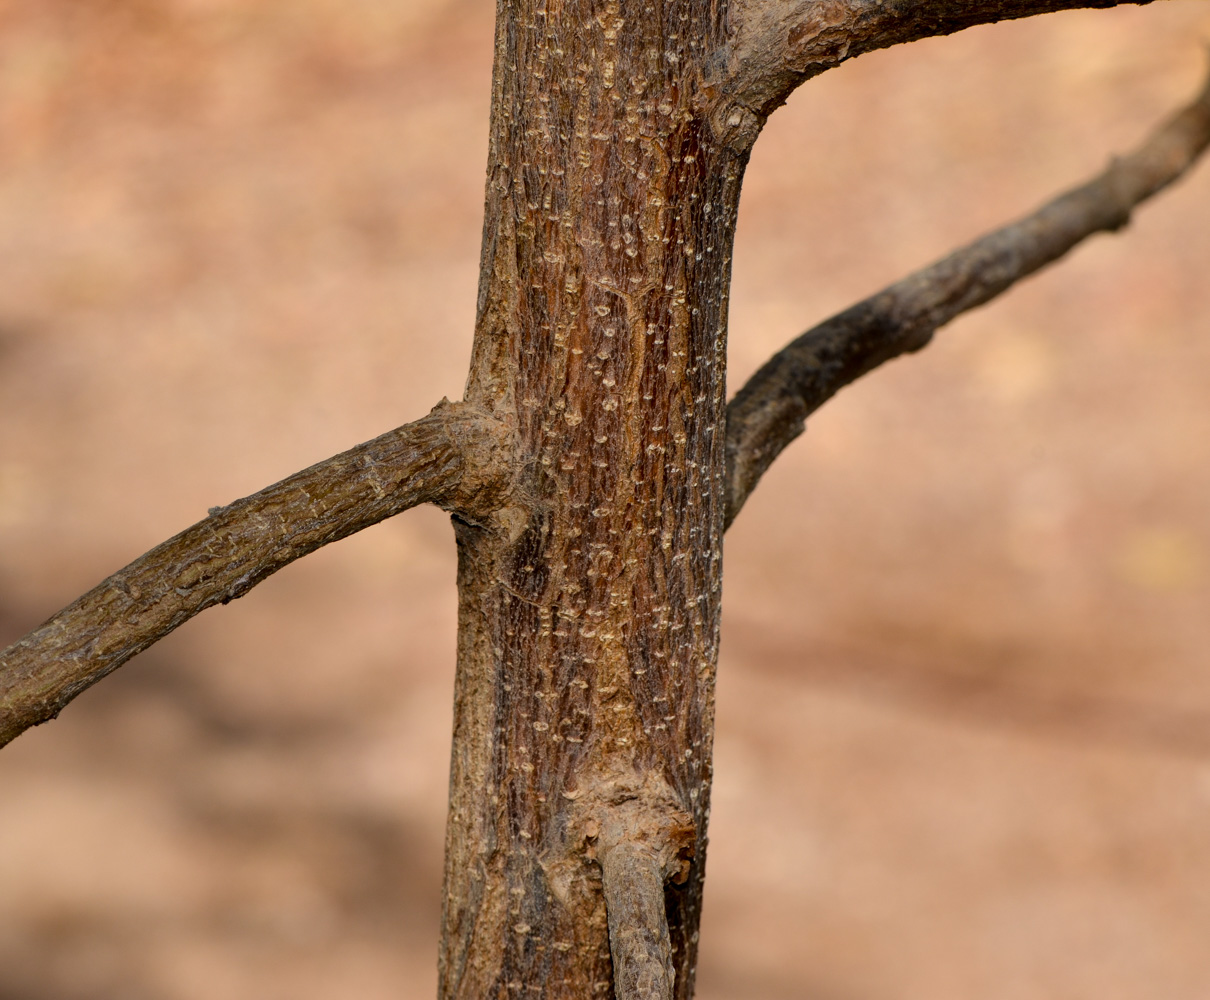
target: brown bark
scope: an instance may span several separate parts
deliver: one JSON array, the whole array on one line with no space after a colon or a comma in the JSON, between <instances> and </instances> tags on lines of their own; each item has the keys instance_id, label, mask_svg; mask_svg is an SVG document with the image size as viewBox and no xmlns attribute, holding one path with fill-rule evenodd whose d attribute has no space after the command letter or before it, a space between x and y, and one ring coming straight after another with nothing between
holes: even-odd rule
<instances>
[{"instance_id":1,"label":"brown bark","mask_svg":"<svg viewBox=\"0 0 1210 1000\"><path fill-rule=\"evenodd\" d=\"M1181 177L1210 146L1210 76L1193 102L1158 128L1136 151L1117 159L1099 176L1051 201L1032 214L986 236L816 326L786 346L751 377L729 404L727 415L727 525L731 523L765 471L786 446L804 431L806 417L844 386L896 356L926 347L936 330L963 313L990 301L1020 280L1053 263L1092 234L1123 229L1137 206Z\"/></svg>"},{"instance_id":2,"label":"brown bark","mask_svg":"<svg viewBox=\"0 0 1210 1000\"><path fill-rule=\"evenodd\" d=\"M31 726L53 719L72 698L206 608L230 602L293 560L418 504L431 502L462 513L465 518L486 517L508 489L506 442L493 420L465 405L443 403L426 416L294 475L254 495L211 510L209 517L141 556L0 653L0 748Z\"/></svg>"},{"instance_id":3,"label":"brown bark","mask_svg":"<svg viewBox=\"0 0 1210 1000\"><path fill-rule=\"evenodd\" d=\"M661 948L669 953L677 998L692 996L708 808L721 571L725 316L734 223L746 150L729 149L709 130L710 95L700 76L719 39L720 11L708 0L653 5L615 2L517 0L499 6L482 284L468 401L516 422L524 501L484 526L457 525L461 616L440 995L475 1000L537 990L550 999L604 996L613 989L609 926L619 927L618 907L639 919L684 860L689 869L667 888L668 939L650 925L613 941L614 953L632 996L670 996L671 977L659 973Z\"/></svg>"},{"instance_id":4,"label":"brown bark","mask_svg":"<svg viewBox=\"0 0 1210 1000\"><path fill-rule=\"evenodd\" d=\"M861 51L993 20L1073 7L1115 5L1107 0L920 0L803 0L789 3L712 0L499 0L483 256L475 340L466 399L223 509L123 570L0 655L0 744L55 713L75 694L207 606L233 599L294 558L417 503L433 502L453 512L459 555L459 642L441 955L441 996L446 1000L515 997L687 1000L692 996L705 861L724 528L760 475L820 400L879 361L921 345L936 326L1002 290L1097 229L1121 226L1135 203L1172 179L1197 153L1170 136L1089 186L834 320L825 339L792 345L725 410L724 363L731 254L742 172L764 118L797 83Z\"/></svg>"}]
</instances>

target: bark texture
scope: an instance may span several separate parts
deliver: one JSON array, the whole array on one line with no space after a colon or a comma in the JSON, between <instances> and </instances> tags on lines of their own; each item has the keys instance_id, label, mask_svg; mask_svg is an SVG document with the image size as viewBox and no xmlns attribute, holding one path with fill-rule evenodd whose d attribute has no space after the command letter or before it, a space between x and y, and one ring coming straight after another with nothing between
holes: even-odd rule
<instances>
[{"instance_id":1,"label":"bark texture","mask_svg":"<svg viewBox=\"0 0 1210 1000\"><path fill-rule=\"evenodd\" d=\"M441 996L466 1000L539 992L550 1000L608 996L621 969L631 996L692 996L704 860L721 587L725 317L734 224L745 154L719 142L708 124L713 99L701 76L721 38L721 9L707 0L649 3L632 0L515 0L499 5L482 282L468 401L515 423L522 473L516 504L485 526L457 525L461 617L441 964ZM610 947L609 924L620 927L617 910L651 917L666 874L678 877L667 885L667 943L659 927L638 927ZM625 843L610 844L602 894L601 836L627 816ZM650 858L661 859L659 885L651 886ZM658 972L665 946L673 976Z\"/></svg>"},{"instance_id":2,"label":"bark texture","mask_svg":"<svg viewBox=\"0 0 1210 1000\"><path fill-rule=\"evenodd\" d=\"M758 481L780 452L804 430L806 417L842 387L896 356L924 348L940 326L996 297L1018 281L1056 261L1091 235L1124 228L1137 206L1181 177L1210 146L1210 77L1192 103L1160 126L1138 149L1114 161L1100 176L1058 197L1030 215L984 237L814 327L781 350L751 377L730 403L727 414L727 525L731 523Z\"/></svg>"},{"instance_id":3,"label":"bark texture","mask_svg":"<svg viewBox=\"0 0 1210 1000\"><path fill-rule=\"evenodd\" d=\"M208 517L137 559L0 653L0 747L31 726L53 719L72 698L203 610L235 599L293 560L420 503L432 502L461 512L465 518L487 517L509 489L507 442L495 421L465 405L443 403L428 416L322 462L254 495L211 510Z\"/></svg>"},{"instance_id":4,"label":"bark texture","mask_svg":"<svg viewBox=\"0 0 1210 1000\"><path fill-rule=\"evenodd\" d=\"M922 347L937 327L1058 257L1092 232L1123 226L1133 206L1180 175L1210 139L1210 93L1100 178L807 333L766 365L726 409L724 376L728 285L741 179L750 149L768 113L801 81L863 51L1008 17L1115 3L1098 0L498 0L489 166L478 312L467 398L222 509L113 576L0 655L0 744L57 712L77 693L206 607L233 599L291 560L418 503L433 502L453 513L459 555L459 635L440 970L442 1000L501 998L688 1000L693 994L709 806L723 531L769 463L802 429L804 417L845 383L896 354Z\"/></svg>"}]
</instances>

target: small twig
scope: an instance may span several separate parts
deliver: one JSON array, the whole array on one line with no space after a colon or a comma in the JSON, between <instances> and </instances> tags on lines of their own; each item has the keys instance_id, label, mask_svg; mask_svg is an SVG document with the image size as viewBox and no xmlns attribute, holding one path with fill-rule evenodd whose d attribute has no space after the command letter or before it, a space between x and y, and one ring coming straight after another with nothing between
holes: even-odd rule
<instances>
[{"instance_id":1,"label":"small twig","mask_svg":"<svg viewBox=\"0 0 1210 1000\"><path fill-rule=\"evenodd\" d=\"M1093 233L1118 230L1127 224L1135 207L1182 176L1210 144L1210 83L1209 79L1195 101L1156 130L1136 152L1115 161L1096 179L1059 197L1026 218L990 234L811 329L773 356L736 394L727 409L727 525L732 522L760 478L781 451L804 430L806 417L844 386L896 356L925 347L937 329L968 310L984 304L1025 277L1056 261Z\"/></svg>"},{"instance_id":2,"label":"small twig","mask_svg":"<svg viewBox=\"0 0 1210 1000\"><path fill-rule=\"evenodd\" d=\"M262 580L299 557L421 503L435 503L471 519L489 514L507 489L507 439L495 421L465 405L442 403L429 415L306 469L256 494L212 510L209 517L153 549L107 579L0 654L0 748L26 729L53 718L78 694L206 608L241 597Z\"/></svg>"}]
</instances>

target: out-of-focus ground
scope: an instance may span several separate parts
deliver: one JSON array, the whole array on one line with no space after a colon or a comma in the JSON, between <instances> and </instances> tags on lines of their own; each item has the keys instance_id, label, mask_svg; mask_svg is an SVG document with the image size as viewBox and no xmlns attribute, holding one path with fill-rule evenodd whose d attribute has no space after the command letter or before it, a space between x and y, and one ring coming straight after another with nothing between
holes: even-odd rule
<instances>
[{"instance_id":1,"label":"out-of-focus ground","mask_svg":"<svg viewBox=\"0 0 1210 1000\"><path fill-rule=\"evenodd\" d=\"M876 373L829 404L761 485L729 536L715 800L700 977L701 1000L1206 1000L1210 983L1210 164L1139 214L1126 235L1094 239L1068 261L945 331L928 351ZM11 640L114 569L220 504L413 417L462 388L475 298L493 5L483 0L6 0L0 4L0 645ZM207 613L0 753L0 1000L382 1000L433 996L454 636L453 548L445 518L415 511L293 565L235 605ZM869 55L813 83L774 116L753 158L741 215L732 316L732 385L800 329L1094 172L1197 88L1210 4L1174 0L1149 7L1057 15Z\"/></svg>"}]
</instances>

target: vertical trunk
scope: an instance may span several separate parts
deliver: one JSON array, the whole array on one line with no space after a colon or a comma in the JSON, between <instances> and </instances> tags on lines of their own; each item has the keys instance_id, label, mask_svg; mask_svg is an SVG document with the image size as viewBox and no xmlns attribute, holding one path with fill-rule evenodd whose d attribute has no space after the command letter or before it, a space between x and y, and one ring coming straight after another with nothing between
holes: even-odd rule
<instances>
[{"instance_id":1,"label":"vertical trunk","mask_svg":"<svg viewBox=\"0 0 1210 1000\"><path fill-rule=\"evenodd\" d=\"M479 312L467 398L515 426L516 503L489 524L458 523L460 628L441 963L442 998L550 997L585 1000L618 992L619 997L691 997L704 868L720 602L723 517L725 320L733 231L745 154L712 138L704 73L722 20L719 4L706 0L501 0L498 13L488 186Z\"/></svg>"}]
</instances>

